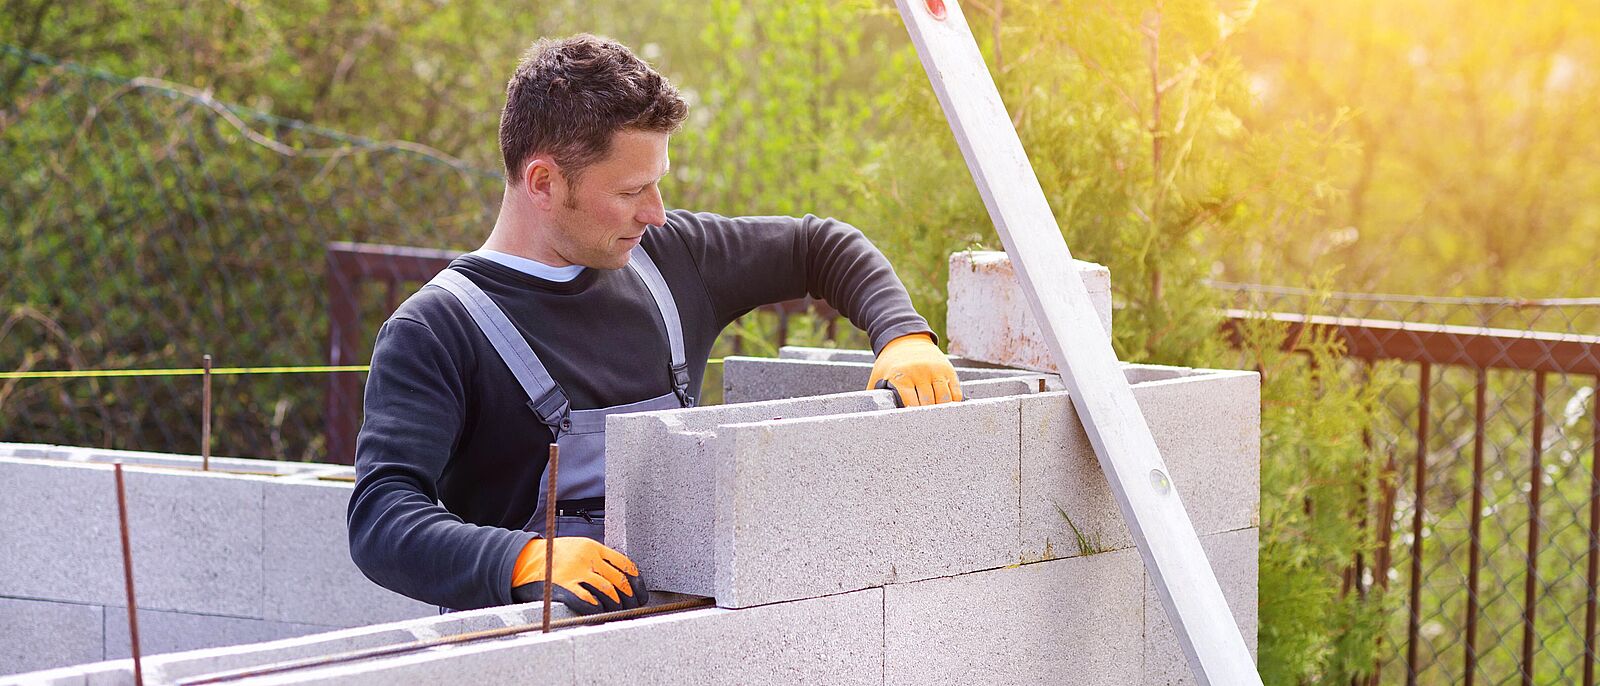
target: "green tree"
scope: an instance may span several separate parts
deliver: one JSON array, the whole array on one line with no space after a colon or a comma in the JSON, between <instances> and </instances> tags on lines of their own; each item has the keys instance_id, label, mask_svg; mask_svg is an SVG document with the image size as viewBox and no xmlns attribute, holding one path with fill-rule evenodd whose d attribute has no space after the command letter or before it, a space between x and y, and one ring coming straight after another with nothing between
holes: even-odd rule
<instances>
[{"instance_id":1,"label":"green tree","mask_svg":"<svg viewBox=\"0 0 1600 686\"><path fill-rule=\"evenodd\" d=\"M1371 552L1375 528L1364 525L1366 484L1375 476L1358 437L1372 416L1371 385L1340 371L1340 348L1330 340L1310 338L1283 352L1285 329L1265 324L1246 327L1242 352L1228 351L1217 334L1219 297L1203 283L1224 260L1252 279L1305 278L1283 269L1266 245L1316 224L1341 195L1328 170L1348 153L1337 118L1277 122L1256 117L1246 72L1233 50L1234 40L1254 22L1254 5L1155 1L1116 4L1020 2L967 3L965 11L985 49L994 76L1058 222L1077 257L1109 265L1117 310L1114 343L1122 359L1173 364L1239 366L1263 371L1263 471L1260 664L1267 684L1334 683L1371 669L1384 598L1343 591L1340 583L1357 552ZM873 174L863 174L864 191L876 209L873 225L898 224L887 238L901 267L909 263L916 274L935 273L950 251L975 242L996 245L989 221L928 88L912 88L891 119L902 122ZM923 311L938 311L943 278L934 278L921 293ZM920 65L903 55L891 65L907 83L920 80Z\"/></svg>"},{"instance_id":2,"label":"green tree","mask_svg":"<svg viewBox=\"0 0 1600 686\"><path fill-rule=\"evenodd\" d=\"M1356 150L1333 168L1333 178L1350 191L1325 220L1288 240L1261 245L1278 260L1307 270L1340 267L1338 285L1346 289L1420 293L1549 297L1593 295L1600 239L1600 128L1591 125L1600 106L1600 16L1586 0L1510 3L1355 0L1341 3L1283 0L1265 5L1237 48L1257 102L1252 121L1348 117Z\"/></svg>"}]
</instances>

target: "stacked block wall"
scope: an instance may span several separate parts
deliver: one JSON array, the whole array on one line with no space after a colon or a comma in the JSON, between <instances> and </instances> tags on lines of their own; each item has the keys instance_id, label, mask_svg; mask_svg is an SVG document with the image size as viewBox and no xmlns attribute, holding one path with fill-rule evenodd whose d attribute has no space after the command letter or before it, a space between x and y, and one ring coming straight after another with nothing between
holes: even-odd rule
<instances>
[{"instance_id":1,"label":"stacked block wall","mask_svg":"<svg viewBox=\"0 0 1600 686\"><path fill-rule=\"evenodd\" d=\"M349 467L227 459L213 460L213 472L200 472L198 458L53 446L0 444L0 512L7 554L0 556L0 675L130 655L122 559L111 460L124 461L130 532L143 652L150 653L255 642L437 613L436 609L392 593L368 581L350 561L344 517L351 490Z\"/></svg>"},{"instance_id":2,"label":"stacked block wall","mask_svg":"<svg viewBox=\"0 0 1600 686\"><path fill-rule=\"evenodd\" d=\"M276 675L271 683L444 683L516 681L562 684L1035 683L1152 684L1188 683L1187 668L1139 557L1131 544L1064 392L1040 391L1038 377L969 381L969 401L955 405L895 410L886 390L612 417L608 430L608 540L638 561L655 589L714 596L720 607L446 648ZM1249 373L1129 366L1128 373L1248 645L1255 646L1258 446L1256 376ZM532 623L538 606L517 606L242 646L151 658L157 674L174 679L469 630L474 626ZM126 660L37 675L36 683L132 683Z\"/></svg>"}]
</instances>

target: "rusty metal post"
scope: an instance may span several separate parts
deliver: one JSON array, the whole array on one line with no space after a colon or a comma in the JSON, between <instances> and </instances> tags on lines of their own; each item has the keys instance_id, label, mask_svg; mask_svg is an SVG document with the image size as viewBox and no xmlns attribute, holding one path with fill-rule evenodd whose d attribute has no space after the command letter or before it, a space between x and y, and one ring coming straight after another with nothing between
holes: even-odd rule
<instances>
[{"instance_id":1,"label":"rusty metal post","mask_svg":"<svg viewBox=\"0 0 1600 686\"><path fill-rule=\"evenodd\" d=\"M1414 467L1414 508L1412 526L1413 540L1412 544L1407 656L1407 685L1414 686L1417 682L1417 658L1420 621L1420 594L1423 548L1423 528L1427 467L1426 463L1430 417L1429 413L1431 390L1431 364L1423 361L1420 366L1420 388L1418 412L1416 461Z\"/></svg>"},{"instance_id":2,"label":"rusty metal post","mask_svg":"<svg viewBox=\"0 0 1600 686\"><path fill-rule=\"evenodd\" d=\"M1479 610L1478 592L1481 561L1482 493L1484 443L1485 439L1487 370L1480 368L1477 372L1475 395L1475 429L1473 445L1473 456L1468 587L1465 629L1464 686L1474 686L1477 658L1476 633Z\"/></svg>"},{"instance_id":3,"label":"rusty metal post","mask_svg":"<svg viewBox=\"0 0 1600 686\"><path fill-rule=\"evenodd\" d=\"M325 284L328 301L328 365L356 364L356 351L360 345L358 300L359 289L345 253L335 251L331 246L327 253ZM326 408L327 458L330 463L353 464L355 441L360 419L358 405L361 400L359 378L351 374L333 373L328 376Z\"/></svg>"},{"instance_id":4,"label":"rusty metal post","mask_svg":"<svg viewBox=\"0 0 1600 686\"><path fill-rule=\"evenodd\" d=\"M559 446L553 442L549 448L549 455L547 467L548 476L546 498L545 557L545 581L543 587L543 612L542 627L543 633L549 633L552 629L551 624L553 577L553 542L556 535L556 508Z\"/></svg>"},{"instance_id":5,"label":"rusty metal post","mask_svg":"<svg viewBox=\"0 0 1600 686\"><path fill-rule=\"evenodd\" d=\"M140 649L135 593L124 479L122 462L114 462L114 472L125 583L127 612L128 612L131 649L136 686L142 686L142 660Z\"/></svg>"},{"instance_id":6,"label":"rusty metal post","mask_svg":"<svg viewBox=\"0 0 1600 686\"><path fill-rule=\"evenodd\" d=\"M1389 590L1389 573L1392 567L1392 547L1394 532L1393 523L1399 484L1399 466L1394 450L1389 450L1380 481L1381 491L1378 509L1375 519L1380 525L1377 530L1379 539L1377 549L1374 554L1374 586L1384 593ZM1366 686L1379 686L1384 662L1381 652L1374 660L1373 668L1367 679ZM1377 644L1380 650L1385 642L1382 634L1377 637Z\"/></svg>"},{"instance_id":7,"label":"rusty metal post","mask_svg":"<svg viewBox=\"0 0 1600 686\"><path fill-rule=\"evenodd\" d=\"M1531 444L1528 545L1525 587L1524 627L1522 645L1522 685L1530 686L1534 685L1534 668L1536 603L1538 587L1538 538L1540 534L1540 506L1542 486L1542 458L1546 380L1544 371L1535 373L1533 430Z\"/></svg>"},{"instance_id":8,"label":"rusty metal post","mask_svg":"<svg viewBox=\"0 0 1600 686\"><path fill-rule=\"evenodd\" d=\"M1583 686L1595 686L1597 603L1597 584L1600 580L1600 536L1600 376L1596 376L1590 401L1592 406L1591 486L1590 491L1588 536L1589 548L1587 559L1587 591L1584 644L1585 648Z\"/></svg>"},{"instance_id":9,"label":"rusty metal post","mask_svg":"<svg viewBox=\"0 0 1600 686\"><path fill-rule=\"evenodd\" d=\"M203 359L203 387L202 430L201 447L203 471L209 471L209 462L211 442L212 386L212 358L211 354L204 354Z\"/></svg>"}]
</instances>

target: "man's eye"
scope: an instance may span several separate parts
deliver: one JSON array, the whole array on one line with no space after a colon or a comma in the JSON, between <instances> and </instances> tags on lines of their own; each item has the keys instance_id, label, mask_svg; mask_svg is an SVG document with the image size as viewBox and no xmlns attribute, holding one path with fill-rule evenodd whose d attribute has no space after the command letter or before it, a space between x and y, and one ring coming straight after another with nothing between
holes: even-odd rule
<instances>
[{"instance_id":1,"label":"man's eye","mask_svg":"<svg viewBox=\"0 0 1600 686\"><path fill-rule=\"evenodd\" d=\"M642 193L644 189L642 188L632 191L625 191L623 194L624 196L631 197L637 196Z\"/></svg>"}]
</instances>

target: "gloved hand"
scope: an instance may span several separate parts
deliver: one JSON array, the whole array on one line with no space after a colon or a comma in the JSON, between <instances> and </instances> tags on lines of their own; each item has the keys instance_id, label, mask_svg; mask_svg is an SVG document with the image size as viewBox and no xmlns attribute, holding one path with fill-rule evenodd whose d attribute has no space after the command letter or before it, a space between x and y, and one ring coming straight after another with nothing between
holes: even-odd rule
<instances>
[{"instance_id":1,"label":"gloved hand","mask_svg":"<svg viewBox=\"0 0 1600 686\"><path fill-rule=\"evenodd\" d=\"M648 600L648 591L640 580L638 567L626 556L592 539L584 537L556 537L553 542L553 563L551 573L555 586L552 590L552 599L560 601L576 613L583 615L642 607ZM513 575L512 599L522 603L542 601L545 583L546 539L534 539L525 546L519 555Z\"/></svg>"},{"instance_id":2,"label":"gloved hand","mask_svg":"<svg viewBox=\"0 0 1600 686\"><path fill-rule=\"evenodd\" d=\"M898 392L903 403L908 407L936 404L962 400L960 385L953 367L928 333L916 333L895 338L885 345L877 357L867 387L870 391L883 379Z\"/></svg>"}]
</instances>

